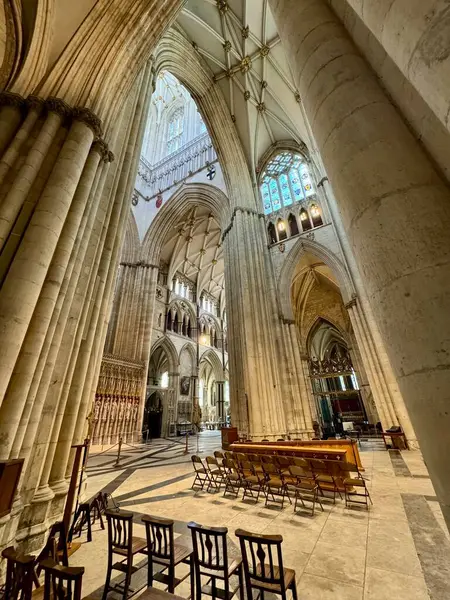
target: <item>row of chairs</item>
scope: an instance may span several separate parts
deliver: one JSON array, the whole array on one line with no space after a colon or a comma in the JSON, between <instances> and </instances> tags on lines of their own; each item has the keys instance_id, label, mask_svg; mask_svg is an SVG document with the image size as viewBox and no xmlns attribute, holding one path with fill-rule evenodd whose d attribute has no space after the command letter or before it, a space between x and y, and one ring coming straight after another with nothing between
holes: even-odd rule
<instances>
[{"instance_id":1,"label":"row of chairs","mask_svg":"<svg viewBox=\"0 0 450 600\"><path fill-rule=\"evenodd\" d=\"M244 598L244 581L248 600L252 600L254 591L261 592L262 598L265 591L279 595L285 600L287 591L291 590L295 600L296 596L295 570L284 568L281 547L283 538L279 535L259 535L239 529L234 533L239 538L241 556L229 556L227 541L228 528L224 527L208 527L192 522L188 523L192 541L192 549L174 540L174 520L144 514L141 519L146 528L146 538L133 537L133 513L120 510L106 510L106 517L108 524L108 570L103 596L104 600L111 590L120 591L124 600L128 597L131 576L139 567L133 565L133 557L137 554L147 555L147 590L144 594L146 600L162 598L160 589L153 597L151 592L155 580L162 583L170 594L174 593L180 583L190 577L190 598L200 600L203 594L209 595L218 600L230 600L239 589L239 598ZM111 585L111 573L114 569L125 573L125 581L119 585ZM176 577L177 566L182 563L189 565L189 572L183 577ZM113 554L121 556L121 562L114 563ZM237 586L233 584L232 576L237 576ZM208 579L202 586L202 577Z\"/></svg>"},{"instance_id":2,"label":"row of chairs","mask_svg":"<svg viewBox=\"0 0 450 600\"><path fill-rule=\"evenodd\" d=\"M334 503L337 495L342 499L341 490L343 488L347 507L352 503L363 504L368 508L371 498L364 478L356 465L352 464L284 456L251 454L216 451L214 457L206 457L205 464L198 455L191 456L195 473L192 489L202 489L218 491L224 486L224 495L231 494L238 498L240 490L244 490L242 498L253 498L257 503L261 494L265 495L265 504L272 502L279 503L283 509L286 497L292 505L291 495L294 497L294 509L295 513L300 502L305 510L310 509L313 515L317 503L323 508L320 498L325 496L325 492L332 492ZM335 470L338 464L339 471Z\"/></svg>"}]
</instances>

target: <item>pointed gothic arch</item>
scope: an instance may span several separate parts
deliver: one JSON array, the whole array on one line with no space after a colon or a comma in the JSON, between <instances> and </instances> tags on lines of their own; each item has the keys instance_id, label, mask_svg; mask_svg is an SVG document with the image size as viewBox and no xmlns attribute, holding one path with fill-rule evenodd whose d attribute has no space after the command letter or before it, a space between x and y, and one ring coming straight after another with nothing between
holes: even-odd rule
<instances>
[{"instance_id":1,"label":"pointed gothic arch","mask_svg":"<svg viewBox=\"0 0 450 600\"><path fill-rule=\"evenodd\" d=\"M294 320L290 296L292 281L296 267L303 254L308 253L318 258L331 269L337 279L344 304L349 302L354 294L354 287L349 275L344 265L328 248L317 242L303 238L299 238L290 251L285 261L280 273L277 284L280 315L284 319Z\"/></svg>"}]
</instances>

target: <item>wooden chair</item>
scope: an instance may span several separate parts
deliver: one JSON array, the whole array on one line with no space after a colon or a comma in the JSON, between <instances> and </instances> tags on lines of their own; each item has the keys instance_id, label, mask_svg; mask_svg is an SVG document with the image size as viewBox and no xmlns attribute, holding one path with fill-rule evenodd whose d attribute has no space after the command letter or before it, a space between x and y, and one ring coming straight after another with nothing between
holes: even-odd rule
<instances>
[{"instance_id":1,"label":"wooden chair","mask_svg":"<svg viewBox=\"0 0 450 600\"><path fill-rule=\"evenodd\" d=\"M305 500L312 503L311 512L314 516L315 506L316 502L318 502L323 512L324 510L322 504L319 498L319 487L311 471L295 465L290 467L291 482L287 485L288 489L294 491L294 513L297 512L297 507L299 500L304 508L308 510L308 506L305 504Z\"/></svg>"},{"instance_id":2,"label":"wooden chair","mask_svg":"<svg viewBox=\"0 0 450 600\"><path fill-rule=\"evenodd\" d=\"M47 540L43 548L36 559L37 564L36 573L38 578L42 569L41 565L42 561L48 559L52 559L62 565L68 567L69 565L69 557L66 533L65 524L61 521L53 524L50 528ZM74 550L80 547L79 543L74 546Z\"/></svg>"},{"instance_id":3,"label":"wooden chair","mask_svg":"<svg viewBox=\"0 0 450 600\"><path fill-rule=\"evenodd\" d=\"M292 592L293 600L297 600L297 594L294 570L283 567L281 544L283 540L282 535L271 535L255 534L239 529L234 532L240 542L247 596L248 600L253 600L253 590L259 591L262 600L265 592L280 595L282 600L286 600L288 589Z\"/></svg>"},{"instance_id":4,"label":"wooden chair","mask_svg":"<svg viewBox=\"0 0 450 600\"><path fill-rule=\"evenodd\" d=\"M240 470L242 481L243 491L242 501L247 497L254 499L258 502L260 493L264 490L265 480L264 476L257 473L252 463L248 462L242 462L240 466ZM255 491L256 493L256 499L255 496Z\"/></svg>"},{"instance_id":5,"label":"wooden chair","mask_svg":"<svg viewBox=\"0 0 450 600\"><path fill-rule=\"evenodd\" d=\"M121 591L124 600L127 600L132 575L138 568L133 566L133 557L139 553L143 554L147 546L146 540L139 537L133 537L132 533L133 519L133 513L126 511L109 509L105 512L108 528L108 562L106 579L102 598L105 600L110 590ZM117 570L125 574L125 578L123 588L116 586L111 586L110 582L113 569ZM122 556L124 560L113 563L113 559L115 554Z\"/></svg>"},{"instance_id":6,"label":"wooden chair","mask_svg":"<svg viewBox=\"0 0 450 600\"><path fill-rule=\"evenodd\" d=\"M206 527L191 521L187 526L191 530L193 546L193 560L195 576L195 590L196 600L201 600L202 593L211 596L215 599L228 600L239 590L239 597L242 598L243 590L243 582L242 559L240 558L229 561L227 545L227 537L228 529L223 527ZM230 587L230 578L237 574L239 585L234 589ZM201 586L201 576L209 577L205 586ZM217 586L217 580L223 581L223 588Z\"/></svg>"},{"instance_id":7,"label":"wooden chair","mask_svg":"<svg viewBox=\"0 0 450 600\"><path fill-rule=\"evenodd\" d=\"M4 588L4 600L31 600L32 594L33 583L35 583L35 573L36 557L32 555L26 555L19 552L13 547L7 547L2 552L2 557L6 559L6 576Z\"/></svg>"},{"instance_id":8,"label":"wooden chair","mask_svg":"<svg viewBox=\"0 0 450 600\"><path fill-rule=\"evenodd\" d=\"M261 454L261 463L273 464L274 460L274 455Z\"/></svg>"},{"instance_id":9,"label":"wooden chair","mask_svg":"<svg viewBox=\"0 0 450 600\"><path fill-rule=\"evenodd\" d=\"M207 482L209 487L210 483L210 479L208 471L204 465L200 457L194 454L191 458L194 467L195 477L191 487L191 489L200 488L202 491Z\"/></svg>"},{"instance_id":10,"label":"wooden chair","mask_svg":"<svg viewBox=\"0 0 450 600\"><path fill-rule=\"evenodd\" d=\"M82 580L84 572L84 567L67 567L59 564L51 559L46 559L41 562L41 566L44 571L45 576L44 583L44 600L81 600Z\"/></svg>"},{"instance_id":11,"label":"wooden chair","mask_svg":"<svg viewBox=\"0 0 450 600\"><path fill-rule=\"evenodd\" d=\"M288 474L289 472L289 468L292 463L292 459L290 457L282 456L278 455L274 457L275 461L273 462L278 465L282 473Z\"/></svg>"},{"instance_id":12,"label":"wooden chair","mask_svg":"<svg viewBox=\"0 0 450 600\"><path fill-rule=\"evenodd\" d=\"M280 470L276 465L268 463L264 463L262 465L265 477L265 493L266 499L265 504L267 507L269 496L273 497L271 501L277 504L281 504L281 509L283 509L284 501L287 496L290 502L290 500L285 483L282 478ZM281 498L277 501L276 497Z\"/></svg>"},{"instance_id":13,"label":"wooden chair","mask_svg":"<svg viewBox=\"0 0 450 600\"><path fill-rule=\"evenodd\" d=\"M214 491L220 491L221 486L225 484L224 473L222 470L217 458L209 456L207 456L205 460L206 460L206 467L208 471L210 482L207 488L207 492L209 492L211 488L214 488Z\"/></svg>"},{"instance_id":14,"label":"wooden chair","mask_svg":"<svg viewBox=\"0 0 450 600\"><path fill-rule=\"evenodd\" d=\"M309 459L309 462L314 475L315 480L323 497L325 491L333 493L333 504L336 500L336 493L338 493L341 499L343 498L338 486L336 476L332 472L328 464L324 461L317 459Z\"/></svg>"},{"instance_id":15,"label":"wooden chair","mask_svg":"<svg viewBox=\"0 0 450 600\"><path fill-rule=\"evenodd\" d=\"M369 510L369 500L371 505L373 504L365 480L356 464L348 463L341 463L340 467L343 474L343 480L345 497L345 501L347 508L351 503L358 504L364 504ZM356 476L352 476L352 474L356 474Z\"/></svg>"},{"instance_id":16,"label":"wooden chair","mask_svg":"<svg viewBox=\"0 0 450 600\"><path fill-rule=\"evenodd\" d=\"M167 585L168 592L173 594L176 587L191 574L191 588L192 586L193 571L192 558L192 550L180 544L174 543L174 521L149 515L143 515L141 519L145 526L146 532L146 539L148 562L148 587L152 587L155 580ZM190 572L184 578L175 578L175 567L181 563L188 564L190 568ZM162 570L154 574L153 571L153 563L162 566Z\"/></svg>"},{"instance_id":17,"label":"wooden chair","mask_svg":"<svg viewBox=\"0 0 450 600\"><path fill-rule=\"evenodd\" d=\"M223 495L232 494L237 498L242 485L242 479L241 474L236 464L233 460L228 459L224 459L225 479L225 489Z\"/></svg>"}]
</instances>

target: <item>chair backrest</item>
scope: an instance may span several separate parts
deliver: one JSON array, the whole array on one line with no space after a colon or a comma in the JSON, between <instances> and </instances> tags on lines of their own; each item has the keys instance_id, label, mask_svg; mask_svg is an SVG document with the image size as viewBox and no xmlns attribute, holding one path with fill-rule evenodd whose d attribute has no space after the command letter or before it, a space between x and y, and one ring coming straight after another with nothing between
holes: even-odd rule
<instances>
[{"instance_id":1,"label":"chair backrest","mask_svg":"<svg viewBox=\"0 0 450 600\"><path fill-rule=\"evenodd\" d=\"M214 457L217 459L222 459L224 458L224 454L220 451L215 451L214 453Z\"/></svg>"},{"instance_id":2,"label":"chair backrest","mask_svg":"<svg viewBox=\"0 0 450 600\"><path fill-rule=\"evenodd\" d=\"M205 468L201 459L198 455L192 455L191 458L193 465L195 471L204 470Z\"/></svg>"},{"instance_id":3,"label":"chair backrest","mask_svg":"<svg viewBox=\"0 0 450 600\"><path fill-rule=\"evenodd\" d=\"M275 476L279 476L280 472L278 467L275 464L271 463L263 463L262 466L264 472L269 478Z\"/></svg>"},{"instance_id":4,"label":"chair backrest","mask_svg":"<svg viewBox=\"0 0 450 600\"><path fill-rule=\"evenodd\" d=\"M146 530L147 546L148 551L154 557L168 560L173 563L174 561L174 520L162 518L149 515L143 515L141 520L144 522Z\"/></svg>"},{"instance_id":5,"label":"chair backrest","mask_svg":"<svg viewBox=\"0 0 450 600\"><path fill-rule=\"evenodd\" d=\"M270 584L279 588L281 593L285 592L283 565L281 546L283 539L281 535L270 535L256 534L239 529L234 532L240 542L241 551L243 562L247 589L249 590L253 587L258 587L258 584Z\"/></svg>"},{"instance_id":6,"label":"chair backrest","mask_svg":"<svg viewBox=\"0 0 450 600\"><path fill-rule=\"evenodd\" d=\"M51 559L46 559L40 563L45 574L44 585L44 600L81 600L82 579L84 572L84 567L69 567L60 565Z\"/></svg>"},{"instance_id":7,"label":"chair backrest","mask_svg":"<svg viewBox=\"0 0 450 600\"><path fill-rule=\"evenodd\" d=\"M67 540L66 532L64 523L61 521L53 524L50 528L47 540L43 548L37 557L36 561L37 563L37 567L36 571L39 576L41 569L41 562L46 559L50 558L57 562L61 562L65 566L69 565L68 561Z\"/></svg>"},{"instance_id":8,"label":"chair backrest","mask_svg":"<svg viewBox=\"0 0 450 600\"><path fill-rule=\"evenodd\" d=\"M107 509L105 512L108 526L108 551L111 553L117 550L127 550L131 555L132 540L133 513L128 511Z\"/></svg>"},{"instance_id":9,"label":"chair backrest","mask_svg":"<svg viewBox=\"0 0 450 600\"><path fill-rule=\"evenodd\" d=\"M252 462L253 463L261 463L261 456L258 454L254 453L250 453L246 456L248 456L248 460Z\"/></svg>"},{"instance_id":10,"label":"chair backrest","mask_svg":"<svg viewBox=\"0 0 450 600\"><path fill-rule=\"evenodd\" d=\"M311 470L310 464L309 464L308 460L305 459L300 457L293 457L293 463L296 467L297 466L310 470Z\"/></svg>"},{"instance_id":11,"label":"chair backrest","mask_svg":"<svg viewBox=\"0 0 450 600\"><path fill-rule=\"evenodd\" d=\"M234 457L234 453L229 451L225 451L225 458L228 459L233 459Z\"/></svg>"},{"instance_id":12,"label":"chair backrest","mask_svg":"<svg viewBox=\"0 0 450 600\"><path fill-rule=\"evenodd\" d=\"M217 458L209 456L207 456L205 460L206 460L206 463L209 470L211 470L212 467L219 468L219 464Z\"/></svg>"},{"instance_id":13,"label":"chair backrest","mask_svg":"<svg viewBox=\"0 0 450 600\"><path fill-rule=\"evenodd\" d=\"M311 471L302 467L294 465L289 466L289 471L292 477L297 479L298 483L303 480L313 480L313 475Z\"/></svg>"},{"instance_id":14,"label":"chair backrest","mask_svg":"<svg viewBox=\"0 0 450 600\"><path fill-rule=\"evenodd\" d=\"M235 453L234 459L238 461L236 462L241 463L247 461L248 459L247 455L244 453Z\"/></svg>"},{"instance_id":15,"label":"chair backrest","mask_svg":"<svg viewBox=\"0 0 450 600\"><path fill-rule=\"evenodd\" d=\"M357 465L352 463L344 462L346 463L340 462L342 463L338 463L341 470L345 473L357 473L359 477L360 475L360 471Z\"/></svg>"},{"instance_id":16,"label":"chair backrest","mask_svg":"<svg viewBox=\"0 0 450 600\"><path fill-rule=\"evenodd\" d=\"M25 555L20 553L13 547L7 547L2 552L2 557L6 559L7 563L4 598L7 600L31 600L33 582L34 580L34 570L36 562L36 557L32 555Z\"/></svg>"},{"instance_id":17,"label":"chair backrest","mask_svg":"<svg viewBox=\"0 0 450 600\"><path fill-rule=\"evenodd\" d=\"M229 470L232 471L238 471L238 468L234 460L225 458L227 459L224 459L224 467Z\"/></svg>"},{"instance_id":18,"label":"chair backrest","mask_svg":"<svg viewBox=\"0 0 450 600\"><path fill-rule=\"evenodd\" d=\"M268 455L265 454L261 455L261 462L264 463L273 463L274 459L274 455Z\"/></svg>"},{"instance_id":19,"label":"chair backrest","mask_svg":"<svg viewBox=\"0 0 450 600\"><path fill-rule=\"evenodd\" d=\"M227 537L228 529L225 527L208 527L191 521L187 526L191 531L194 555L194 564L196 568L205 569L209 569L226 572L228 571Z\"/></svg>"},{"instance_id":20,"label":"chair backrest","mask_svg":"<svg viewBox=\"0 0 450 600\"><path fill-rule=\"evenodd\" d=\"M281 468L286 469L292 464L292 460L291 457L281 456L276 455L278 456L275 457L276 461L276 465L277 463Z\"/></svg>"},{"instance_id":21,"label":"chair backrest","mask_svg":"<svg viewBox=\"0 0 450 600\"><path fill-rule=\"evenodd\" d=\"M324 473L328 473L328 468L325 462L321 460L317 459L308 459L309 462L311 467L312 471L317 474Z\"/></svg>"},{"instance_id":22,"label":"chair backrest","mask_svg":"<svg viewBox=\"0 0 450 600\"><path fill-rule=\"evenodd\" d=\"M255 471L254 467L252 463L248 461L245 461L240 463L240 467L241 471L244 475L245 476L253 476L255 475Z\"/></svg>"}]
</instances>

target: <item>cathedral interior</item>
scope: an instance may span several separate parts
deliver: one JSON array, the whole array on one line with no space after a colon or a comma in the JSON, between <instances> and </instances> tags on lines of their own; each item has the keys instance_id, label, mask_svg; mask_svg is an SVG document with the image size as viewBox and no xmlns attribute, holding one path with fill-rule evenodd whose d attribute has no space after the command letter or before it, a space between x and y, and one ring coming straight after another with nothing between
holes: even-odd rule
<instances>
[{"instance_id":1,"label":"cathedral interior","mask_svg":"<svg viewBox=\"0 0 450 600\"><path fill-rule=\"evenodd\" d=\"M0 553L0 598L7 600L102 598L155 600L247 597L340 600L449 600L450 585L450 4L442 0L0 0Z\"/></svg>"}]
</instances>

